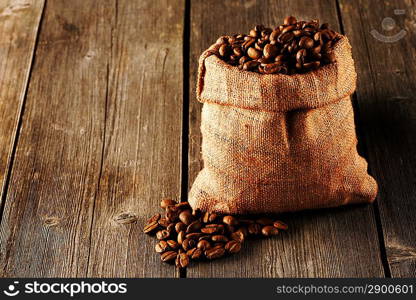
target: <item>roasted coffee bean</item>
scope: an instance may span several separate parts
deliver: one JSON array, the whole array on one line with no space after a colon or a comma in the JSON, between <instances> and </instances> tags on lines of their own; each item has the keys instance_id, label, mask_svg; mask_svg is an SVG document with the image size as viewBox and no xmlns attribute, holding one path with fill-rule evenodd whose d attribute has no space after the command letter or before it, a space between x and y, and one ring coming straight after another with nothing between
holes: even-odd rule
<instances>
[{"instance_id":1,"label":"roasted coffee bean","mask_svg":"<svg viewBox=\"0 0 416 300\"><path fill-rule=\"evenodd\" d=\"M202 250L204 251L210 248L211 248L211 244L206 240L202 240L198 242L197 247L197 248Z\"/></svg>"},{"instance_id":2,"label":"roasted coffee bean","mask_svg":"<svg viewBox=\"0 0 416 300\"><path fill-rule=\"evenodd\" d=\"M245 237L242 231L241 230L240 228L238 231L234 232L230 235L230 238L235 241L239 241L237 242L242 243L244 241Z\"/></svg>"},{"instance_id":3,"label":"roasted coffee bean","mask_svg":"<svg viewBox=\"0 0 416 300\"><path fill-rule=\"evenodd\" d=\"M272 64L268 64L263 67L264 73L267 74L271 74L278 73L280 71L281 67L278 63L270 63Z\"/></svg>"},{"instance_id":4,"label":"roasted coffee bean","mask_svg":"<svg viewBox=\"0 0 416 300\"><path fill-rule=\"evenodd\" d=\"M209 259L211 260L219 258L225 255L225 250L222 246L218 247L211 248L205 251L205 256Z\"/></svg>"},{"instance_id":5,"label":"roasted coffee bean","mask_svg":"<svg viewBox=\"0 0 416 300\"><path fill-rule=\"evenodd\" d=\"M224 249L225 247L225 250L232 254L237 253L241 250L241 243L237 241L233 240L226 243Z\"/></svg>"},{"instance_id":6,"label":"roasted coffee bean","mask_svg":"<svg viewBox=\"0 0 416 300\"><path fill-rule=\"evenodd\" d=\"M185 231L180 231L178 234L177 238L177 242L180 244L182 244L186 237L184 236L186 236Z\"/></svg>"},{"instance_id":7,"label":"roasted coffee bean","mask_svg":"<svg viewBox=\"0 0 416 300\"><path fill-rule=\"evenodd\" d=\"M211 260L222 257L227 253L230 255L239 252L242 247L242 243L251 235L255 235L272 236L277 234L281 228L283 230L287 229L287 225L281 221L271 219L266 217L256 218L249 216L245 218L229 215L221 216L208 212L203 213L199 210L193 210L187 202L176 203L165 201L162 206L166 211L166 217L162 218L158 213L148 220L149 223L145 225L143 232L150 233L156 232L156 238L160 240L155 246L155 251L161 254L162 261L169 262L174 262L178 268L186 268L189 264L190 260L197 260L205 257ZM281 64L272 61L277 58L268 59L263 56L259 61L255 61L258 68L258 72L262 72L263 67L268 72L268 65L273 64L278 65L279 68L286 68L287 63L284 58L278 58ZM303 69L317 62L312 59L314 51L310 50L305 54L307 61L300 64ZM268 38L268 30L262 29L259 34L266 39ZM237 35L233 37L236 41L245 39L245 37ZM295 26L304 26L298 24Z\"/></svg>"},{"instance_id":8,"label":"roasted coffee bean","mask_svg":"<svg viewBox=\"0 0 416 300\"><path fill-rule=\"evenodd\" d=\"M203 251L201 249L195 248L193 248L191 249L186 252L188 256L189 257L193 260L197 260L201 258L203 255Z\"/></svg>"},{"instance_id":9,"label":"roasted coffee bean","mask_svg":"<svg viewBox=\"0 0 416 300\"><path fill-rule=\"evenodd\" d=\"M218 49L216 54L226 62L242 70L255 72L263 74L288 74L303 73L316 68L322 65L335 62L334 54L330 54L335 42L339 39L338 35L325 24L319 26L319 20L303 21L297 21L295 17L290 16L285 18L283 25L278 26L273 30L260 25L256 26L250 31L249 35L240 34L229 37L227 41L222 37L217 40L217 47L212 49Z\"/></svg>"},{"instance_id":10,"label":"roasted coffee bean","mask_svg":"<svg viewBox=\"0 0 416 300\"><path fill-rule=\"evenodd\" d=\"M162 201L161 199L160 207L163 209L165 209L170 206L174 206L177 202L175 200L171 199L163 199Z\"/></svg>"},{"instance_id":11,"label":"roasted coffee bean","mask_svg":"<svg viewBox=\"0 0 416 300\"><path fill-rule=\"evenodd\" d=\"M228 216L224 216L222 221L223 221L224 224L235 226L238 225L238 222L236 218L230 215L226 215Z\"/></svg>"},{"instance_id":12,"label":"roasted coffee bean","mask_svg":"<svg viewBox=\"0 0 416 300\"><path fill-rule=\"evenodd\" d=\"M299 47L307 49L312 48L314 45L314 40L309 37L305 36L304 36L300 38L299 43L298 42Z\"/></svg>"},{"instance_id":13,"label":"roasted coffee bean","mask_svg":"<svg viewBox=\"0 0 416 300\"><path fill-rule=\"evenodd\" d=\"M166 242L170 249L175 250L176 250L180 247L179 243L173 240L170 240L166 241Z\"/></svg>"},{"instance_id":14,"label":"roasted coffee bean","mask_svg":"<svg viewBox=\"0 0 416 300\"><path fill-rule=\"evenodd\" d=\"M196 241L193 239L185 238L187 239L183 240L182 244L182 248L186 251L196 246Z\"/></svg>"},{"instance_id":15,"label":"roasted coffee bean","mask_svg":"<svg viewBox=\"0 0 416 300\"><path fill-rule=\"evenodd\" d=\"M219 49L219 54L223 57L228 57L231 53L231 48L230 46L226 44L222 44L220 48Z\"/></svg>"},{"instance_id":16,"label":"roasted coffee bean","mask_svg":"<svg viewBox=\"0 0 416 300\"><path fill-rule=\"evenodd\" d=\"M297 19L295 17L291 16L287 16L284 20L284 25L292 25L297 23Z\"/></svg>"},{"instance_id":17,"label":"roasted coffee bean","mask_svg":"<svg viewBox=\"0 0 416 300\"><path fill-rule=\"evenodd\" d=\"M213 227L204 227L206 228L202 228L201 231L202 232L206 234L213 234L217 232L217 228Z\"/></svg>"},{"instance_id":18,"label":"roasted coffee bean","mask_svg":"<svg viewBox=\"0 0 416 300\"><path fill-rule=\"evenodd\" d=\"M165 218L161 218L158 222L159 225L165 228L166 228L170 225L168 224L171 224L169 220Z\"/></svg>"},{"instance_id":19,"label":"roasted coffee bean","mask_svg":"<svg viewBox=\"0 0 416 300\"><path fill-rule=\"evenodd\" d=\"M163 240L169 237L170 235L169 231L164 229L165 230L161 230L156 233L156 238L160 240Z\"/></svg>"},{"instance_id":20,"label":"roasted coffee bean","mask_svg":"<svg viewBox=\"0 0 416 300\"><path fill-rule=\"evenodd\" d=\"M190 211L188 210L184 210L186 211L182 211L179 215L179 218L181 222L182 222L186 225L188 225L192 222L193 218L193 217Z\"/></svg>"},{"instance_id":21,"label":"roasted coffee bean","mask_svg":"<svg viewBox=\"0 0 416 300\"><path fill-rule=\"evenodd\" d=\"M162 253L166 251L169 247L167 242L162 240L163 241L161 241L155 245L155 251L158 253Z\"/></svg>"},{"instance_id":22,"label":"roasted coffee bean","mask_svg":"<svg viewBox=\"0 0 416 300\"><path fill-rule=\"evenodd\" d=\"M222 235L213 235L211 238L213 242L227 242L228 240L228 238L226 236Z\"/></svg>"},{"instance_id":23,"label":"roasted coffee bean","mask_svg":"<svg viewBox=\"0 0 416 300\"><path fill-rule=\"evenodd\" d=\"M166 213L166 219L170 222L176 222L178 218L179 214L179 210L175 209L172 208L174 207L170 207Z\"/></svg>"},{"instance_id":24,"label":"roasted coffee bean","mask_svg":"<svg viewBox=\"0 0 416 300\"><path fill-rule=\"evenodd\" d=\"M248 231L250 235L259 235L261 232L261 225L257 223L253 223L253 224L248 225Z\"/></svg>"},{"instance_id":25,"label":"roasted coffee bean","mask_svg":"<svg viewBox=\"0 0 416 300\"><path fill-rule=\"evenodd\" d=\"M286 224L281 221L274 221L273 226L277 228L278 229L287 230L288 227L287 224Z\"/></svg>"},{"instance_id":26,"label":"roasted coffee bean","mask_svg":"<svg viewBox=\"0 0 416 300\"><path fill-rule=\"evenodd\" d=\"M168 251L164 252L161 256L161 260L164 262L170 262L175 260L177 256L177 253L174 251Z\"/></svg>"},{"instance_id":27,"label":"roasted coffee bean","mask_svg":"<svg viewBox=\"0 0 416 300\"><path fill-rule=\"evenodd\" d=\"M202 225L202 224L199 220L195 220L197 221L194 221L190 224L188 226L186 230L186 233L190 233L195 232L201 229Z\"/></svg>"},{"instance_id":28,"label":"roasted coffee bean","mask_svg":"<svg viewBox=\"0 0 416 300\"><path fill-rule=\"evenodd\" d=\"M188 202L187 201L183 201L178 203L174 206L178 209L181 210L187 209L190 209L190 206Z\"/></svg>"},{"instance_id":29,"label":"roasted coffee bean","mask_svg":"<svg viewBox=\"0 0 416 300\"><path fill-rule=\"evenodd\" d=\"M244 70L248 71L253 70L258 67L260 63L256 61L247 61L243 66L243 70Z\"/></svg>"},{"instance_id":30,"label":"roasted coffee bean","mask_svg":"<svg viewBox=\"0 0 416 300\"><path fill-rule=\"evenodd\" d=\"M251 48L248 48L247 53L249 57L253 59L257 59L261 57L262 56L262 52L259 50L253 47L249 47Z\"/></svg>"},{"instance_id":31,"label":"roasted coffee bean","mask_svg":"<svg viewBox=\"0 0 416 300\"><path fill-rule=\"evenodd\" d=\"M217 217L217 215L213 213L207 212L205 212L202 220L204 224L205 223L209 223L214 222Z\"/></svg>"},{"instance_id":32,"label":"roasted coffee bean","mask_svg":"<svg viewBox=\"0 0 416 300\"><path fill-rule=\"evenodd\" d=\"M196 232L192 233L186 234L186 238L197 240L198 240L203 236L206 234L199 232Z\"/></svg>"},{"instance_id":33,"label":"roasted coffee bean","mask_svg":"<svg viewBox=\"0 0 416 300\"><path fill-rule=\"evenodd\" d=\"M278 229L273 226L269 225L262 227L262 231L261 231L264 236L273 236L278 234Z\"/></svg>"},{"instance_id":34,"label":"roasted coffee bean","mask_svg":"<svg viewBox=\"0 0 416 300\"><path fill-rule=\"evenodd\" d=\"M156 222L160 219L161 215L159 214L160 213L156 214L152 217L149 219L148 219L146 223L149 224L150 224L156 221Z\"/></svg>"},{"instance_id":35,"label":"roasted coffee bean","mask_svg":"<svg viewBox=\"0 0 416 300\"><path fill-rule=\"evenodd\" d=\"M180 222L177 222L175 225L175 230L178 234L181 231L185 231L187 227L184 223Z\"/></svg>"},{"instance_id":36,"label":"roasted coffee bean","mask_svg":"<svg viewBox=\"0 0 416 300\"><path fill-rule=\"evenodd\" d=\"M148 233L149 234L155 232L159 227L159 225L157 221L155 221L151 223L146 225L143 230L144 233Z\"/></svg>"},{"instance_id":37,"label":"roasted coffee bean","mask_svg":"<svg viewBox=\"0 0 416 300\"><path fill-rule=\"evenodd\" d=\"M175 264L177 268L186 268L189 264L189 258L187 254L185 253L181 253L177 255L176 259Z\"/></svg>"}]
</instances>

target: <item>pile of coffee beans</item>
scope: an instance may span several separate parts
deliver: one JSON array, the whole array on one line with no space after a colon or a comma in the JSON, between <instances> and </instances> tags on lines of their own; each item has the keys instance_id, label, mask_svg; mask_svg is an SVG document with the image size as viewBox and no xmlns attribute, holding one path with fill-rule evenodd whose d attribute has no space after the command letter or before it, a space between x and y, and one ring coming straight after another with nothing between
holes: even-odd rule
<instances>
[{"instance_id":1,"label":"pile of coffee beans","mask_svg":"<svg viewBox=\"0 0 416 300\"><path fill-rule=\"evenodd\" d=\"M284 23L274 29L259 25L250 30L249 34L238 34L228 37L220 37L215 44L220 44L216 55L229 64L238 67L243 70L257 72L263 74L274 74L276 73L287 74L303 73L317 68L323 65L335 62L333 47L339 38L339 35L334 31L330 29L327 23L320 25L319 20L303 21L298 21L294 16L289 16L284 19Z\"/></svg>"},{"instance_id":2,"label":"pile of coffee beans","mask_svg":"<svg viewBox=\"0 0 416 300\"><path fill-rule=\"evenodd\" d=\"M242 244L249 236L261 236L270 237L278 234L280 230L285 230L289 227L281 221L271 219L266 217L256 218L245 218L228 215L222 216L216 214L192 209L187 202L177 202L171 199L166 199L161 201L161 208L165 210L164 216L158 213L149 219L144 227L143 232L149 234L154 234L158 241L155 246L155 251L161 254L161 261L169 263L174 263L179 268L186 268L189 264L191 260L211 260L238 253L241 249Z\"/></svg>"}]
</instances>

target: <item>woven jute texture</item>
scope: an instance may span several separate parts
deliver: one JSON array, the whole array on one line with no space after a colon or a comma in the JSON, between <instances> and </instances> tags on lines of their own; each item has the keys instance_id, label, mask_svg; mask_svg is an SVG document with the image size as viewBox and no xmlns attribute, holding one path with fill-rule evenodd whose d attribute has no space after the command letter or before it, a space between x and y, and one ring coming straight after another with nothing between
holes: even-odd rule
<instances>
[{"instance_id":1,"label":"woven jute texture","mask_svg":"<svg viewBox=\"0 0 416 300\"><path fill-rule=\"evenodd\" d=\"M217 45L212 46L200 56L197 89L197 98L203 105L201 119L203 168L193 183L189 196L189 201L193 208L222 213L240 214L251 213L275 213L337 206L353 203L371 202L376 198L377 184L367 172L367 162L358 154L353 111L350 97L356 87L356 74L351 53L351 47L346 37L341 36L334 48L336 63L324 66L312 72L288 76L279 74L265 75L240 70L227 64L214 55Z\"/></svg>"}]
</instances>

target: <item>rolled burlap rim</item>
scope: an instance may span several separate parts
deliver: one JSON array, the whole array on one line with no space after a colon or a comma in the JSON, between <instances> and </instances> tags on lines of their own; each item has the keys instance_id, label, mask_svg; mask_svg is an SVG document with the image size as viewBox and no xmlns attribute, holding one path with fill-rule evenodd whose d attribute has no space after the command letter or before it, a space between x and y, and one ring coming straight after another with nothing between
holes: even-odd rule
<instances>
[{"instance_id":1,"label":"rolled burlap rim","mask_svg":"<svg viewBox=\"0 0 416 300\"><path fill-rule=\"evenodd\" d=\"M325 65L315 70L302 74L287 75L281 74L263 74L247 71L243 71L234 66L228 64L215 55L220 45L215 43L201 55L199 62L197 89L197 100L202 103L214 103L222 105L262 111L281 112L302 109L311 109L321 107L338 101L352 94L355 90L357 77L351 52L351 46L346 36L339 35L339 39L334 46L335 63ZM206 83L207 78L211 81Z\"/></svg>"}]
</instances>

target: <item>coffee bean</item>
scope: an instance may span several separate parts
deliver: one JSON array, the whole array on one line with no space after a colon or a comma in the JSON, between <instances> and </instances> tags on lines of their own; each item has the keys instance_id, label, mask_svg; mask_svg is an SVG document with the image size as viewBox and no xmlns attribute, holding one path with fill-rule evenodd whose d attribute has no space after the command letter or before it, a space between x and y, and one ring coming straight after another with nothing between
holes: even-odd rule
<instances>
[{"instance_id":1,"label":"coffee bean","mask_svg":"<svg viewBox=\"0 0 416 300\"><path fill-rule=\"evenodd\" d=\"M295 17L291 16L287 16L284 20L284 25L292 25L297 23L297 19Z\"/></svg>"},{"instance_id":2,"label":"coffee bean","mask_svg":"<svg viewBox=\"0 0 416 300\"><path fill-rule=\"evenodd\" d=\"M258 223L254 223L249 225L248 226L248 231L250 235L259 235L261 232L261 225L257 224Z\"/></svg>"},{"instance_id":3,"label":"coffee bean","mask_svg":"<svg viewBox=\"0 0 416 300\"><path fill-rule=\"evenodd\" d=\"M146 225L143 230L144 233L148 233L149 234L154 232L158 229L159 225L157 221L155 221L151 223Z\"/></svg>"},{"instance_id":4,"label":"coffee bean","mask_svg":"<svg viewBox=\"0 0 416 300\"><path fill-rule=\"evenodd\" d=\"M184 223L180 222L177 222L175 225L175 230L178 234L181 231L185 231L187 227Z\"/></svg>"},{"instance_id":5,"label":"coffee bean","mask_svg":"<svg viewBox=\"0 0 416 300\"><path fill-rule=\"evenodd\" d=\"M176 259L177 255L178 254L174 251L168 251L164 252L161 256L161 260L164 262L170 262Z\"/></svg>"},{"instance_id":6,"label":"coffee bean","mask_svg":"<svg viewBox=\"0 0 416 300\"><path fill-rule=\"evenodd\" d=\"M309 37L305 36L304 36L300 38L299 43L298 42L299 47L306 49L312 48L314 45L314 40Z\"/></svg>"},{"instance_id":7,"label":"coffee bean","mask_svg":"<svg viewBox=\"0 0 416 300\"><path fill-rule=\"evenodd\" d=\"M214 222L217 217L218 216L214 213L206 212L205 213L203 217L203 223L209 223Z\"/></svg>"},{"instance_id":8,"label":"coffee bean","mask_svg":"<svg viewBox=\"0 0 416 300\"><path fill-rule=\"evenodd\" d=\"M230 46L226 44L222 44L220 48L219 49L219 54L223 57L227 57L229 56L231 52L231 48Z\"/></svg>"},{"instance_id":9,"label":"coffee bean","mask_svg":"<svg viewBox=\"0 0 416 300\"><path fill-rule=\"evenodd\" d=\"M174 207L169 207L167 212L166 214L166 218L169 222L173 222L177 221L179 214L179 210L175 209L172 208Z\"/></svg>"},{"instance_id":10,"label":"coffee bean","mask_svg":"<svg viewBox=\"0 0 416 300\"><path fill-rule=\"evenodd\" d=\"M190 211L188 210L184 210L186 211L182 211L179 215L179 218L181 222L182 222L186 225L188 225L192 222L193 218L193 217Z\"/></svg>"},{"instance_id":11,"label":"coffee bean","mask_svg":"<svg viewBox=\"0 0 416 300\"><path fill-rule=\"evenodd\" d=\"M219 258L225 255L225 250L224 248L220 246L221 247L216 247L209 249L205 251L205 256L209 259L211 260Z\"/></svg>"},{"instance_id":12,"label":"coffee bean","mask_svg":"<svg viewBox=\"0 0 416 300\"><path fill-rule=\"evenodd\" d=\"M175 250L176 250L180 247L179 243L173 240L170 240L166 241L166 242L170 249Z\"/></svg>"},{"instance_id":13,"label":"coffee bean","mask_svg":"<svg viewBox=\"0 0 416 300\"><path fill-rule=\"evenodd\" d=\"M188 226L186 230L186 233L189 233L197 231L201 229L202 225L202 224L199 220L195 220L197 221L194 221L190 224Z\"/></svg>"},{"instance_id":14,"label":"coffee bean","mask_svg":"<svg viewBox=\"0 0 416 300\"><path fill-rule=\"evenodd\" d=\"M160 219L161 215L159 213L157 214L156 214L149 219L148 219L146 223L149 224L150 224L156 221L156 222Z\"/></svg>"},{"instance_id":15,"label":"coffee bean","mask_svg":"<svg viewBox=\"0 0 416 300\"><path fill-rule=\"evenodd\" d=\"M274 221L273 226L277 228L278 229L287 230L288 227L287 224L286 224L281 221Z\"/></svg>"},{"instance_id":16,"label":"coffee bean","mask_svg":"<svg viewBox=\"0 0 416 300\"><path fill-rule=\"evenodd\" d=\"M163 240L169 237L170 235L169 231L167 230L161 230L156 233L156 238L160 240Z\"/></svg>"},{"instance_id":17,"label":"coffee bean","mask_svg":"<svg viewBox=\"0 0 416 300\"><path fill-rule=\"evenodd\" d=\"M264 226L261 231L264 236L270 236L277 235L278 233L278 229L273 226L269 225L265 226Z\"/></svg>"},{"instance_id":18,"label":"coffee bean","mask_svg":"<svg viewBox=\"0 0 416 300\"><path fill-rule=\"evenodd\" d=\"M180 244L182 244L186 237L185 238L185 234L186 236L185 231L181 231L180 233L179 231L177 238L177 242Z\"/></svg>"},{"instance_id":19,"label":"coffee bean","mask_svg":"<svg viewBox=\"0 0 416 300\"><path fill-rule=\"evenodd\" d=\"M228 216L224 216L222 221L224 221L222 222L228 225L232 225L233 226L238 225L238 222L236 218L230 215L226 215Z\"/></svg>"},{"instance_id":20,"label":"coffee bean","mask_svg":"<svg viewBox=\"0 0 416 300\"><path fill-rule=\"evenodd\" d=\"M303 21L297 21L295 17L291 16L285 18L283 25L278 26L273 30L262 25L258 25L253 28L248 35L240 34L235 35L227 39L219 38L217 42L220 44L217 55L230 65L237 66L241 70L256 72L262 74L288 74L303 73L315 69L324 64L334 63L335 59L334 55L330 54L335 42L339 39L337 35L327 24L319 26L319 20ZM301 50L308 50L306 51L298 52Z\"/></svg>"},{"instance_id":21,"label":"coffee bean","mask_svg":"<svg viewBox=\"0 0 416 300\"><path fill-rule=\"evenodd\" d=\"M167 242L162 240L163 241L161 241L155 245L155 251L158 253L162 253L166 251L169 247Z\"/></svg>"},{"instance_id":22,"label":"coffee bean","mask_svg":"<svg viewBox=\"0 0 416 300\"><path fill-rule=\"evenodd\" d=\"M225 248L225 250L232 254L237 253L241 250L241 243L240 243L237 241L234 240L232 241L227 242L224 248Z\"/></svg>"},{"instance_id":23,"label":"coffee bean","mask_svg":"<svg viewBox=\"0 0 416 300\"><path fill-rule=\"evenodd\" d=\"M186 252L188 256L189 257L193 260L197 260L201 258L203 255L203 251L201 249L195 248L193 248L191 249Z\"/></svg>"},{"instance_id":24,"label":"coffee bean","mask_svg":"<svg viewBox=\"0 0 416 300\"><path fill-rule=\"evenodd\" d=\"M251 48L248 48L247 53L249 57L253 59L257 59L261 57L262 54L261 51L253 47L249 47Z\"/></svg>"},{"instance_id":25,"label":"coffee bean","mask_svg":"<svg viewBox=\"0 0 416 300\"><path fill-rule=\"evenodd\" d=\"M211 248L211 244L206 240L202 240L198 242L197 247L197 248L202 250L204 251L210 248Z\"/></svg>"},{"instance_id":26,"label":"coffee bean","mask_svg":"<svg viewBox=\"0 0 416 300\"><path fill-rule=\"evenodd\" d=\"M246 71L254 70L257 66L258 68L259 62L255 61L254 61L247 61L243 66L243 70L248 70Z\"/></svg>"},{"instance_id":27,"label":"coffee bean","mask_svg":"<svg viewBox=\"0 0 416 300\"><path fill-rule=\"evenodd\" d=\"M267 59L276 57L278 53L278 49L277 46L269 44L266 44L263 50L263 56Z\"/></svg>"},{"instance_id":28,"label":"coffee bean","mask_svg":"<svg viewBox=\"0 0 416 300\"><path fill-rule=\"evenodd\" d=\"M240 251L243 243L249 235L255 235L272 236L277 234L281 230L287 229L287 225L281 221L277 220L274 221L267 217L256 218L250 217L245 218L229 215L219 216L214 213L206 212L202 213L199 209L193 210L187 202L176 203L165 201L163 206L166 211L166 215L163 219L158 213L149 219L144 228L143 232L150 233L156 232L156 237L159 241L155 246L155 251L161 254L162 261L167 262L174 262L178 268L186 268L189 264L190 260L197 260L205 257L210 260L224 256L227 252L230 255ZM287 63L284 58L279 58L280 64L273 62L274 57L270 60L263 56L259 61L248 60L256 63L259 73L263 69L269 71L269 65L275 65L281 68L286 68ZM301 68L316 66L316 61L311 60L313 55L313 51L309 51L310 55L306 55L307 62L301 64ZM261 36L266 38L273 32L264 28L258 32ZM239 39L243 41L245 37L233 36L234 42Z\"/></svg>"},{"instance_id":29,"label":"coffee bean","mask_svg":"<svg viewBox=\"0 0 416 300\"><path fill-rule=\"evenodd\" d=\"M192 233L186 234L186 238L197 240L198 240L205 235L203 234L205 233L196 232Z\"/></svg>"},{"instance_id":30,"label":"coffee bean","mask_svg":"<svg viewBox=\"0 0 416 300\"><path fill-rule=\"evenodd\" d=\"M241 230L240 228L239 231L233 232L230 236L231 239L235 241L239 241L237 242L242 243L244 241L245 237L242 231Z\"/></svg>"},{"instance_id":31,"label":"coffee bean","mask_svg":"<svg viewBox=\"0 0 416 300\"><path fill-rule=\"evenodd\" d=\"M201 231L202 232L206 234L212 234L217 232L217 228L213 227L204 227L206 228L202 228Z\"/></svg>"},{"instance_id":32,"label":"coffee bean","mask_svg":"<svg viewBox=\"0 0 416 300\"><path fill-rule=\"evenodd\" d=\"M181 268L186 268L189 264L189 258L187 254L185 253L181 253L177 255L175 263L176 267Z\"/></svg>"},{"instance_id":33,"label":"coffee bean","mask_svg":"<svg viewBox=\"0 0 416 300\"><path fill-rule=\"evenodd\" d=\"M161 200L160 206L162 209L166 209L167 207L172 206L176 204L176 201L172 199L165 199Z\"/></svg>"},{"instance_id":34,"label":"coffee bean","mask_svg":"<svg viewBox=\"0 0 416 300\"><path fill-rule=\"evenodd\" d=\"M226 236L222 235L213 235L211 238L213 242L227 242L228 240L228 238Z\"/></svg>"},{"instance_id":35,"label":"coffee bean","mask_svg":"<svg viewBox=\"0 0 416 300\"><path fill-rule=\"evenodd\" d=\"M183 240L182 244L182 248L186 251L196 246L196 241L192 239L186 238L187 239Z\"/></svg>"}]
</instances>

